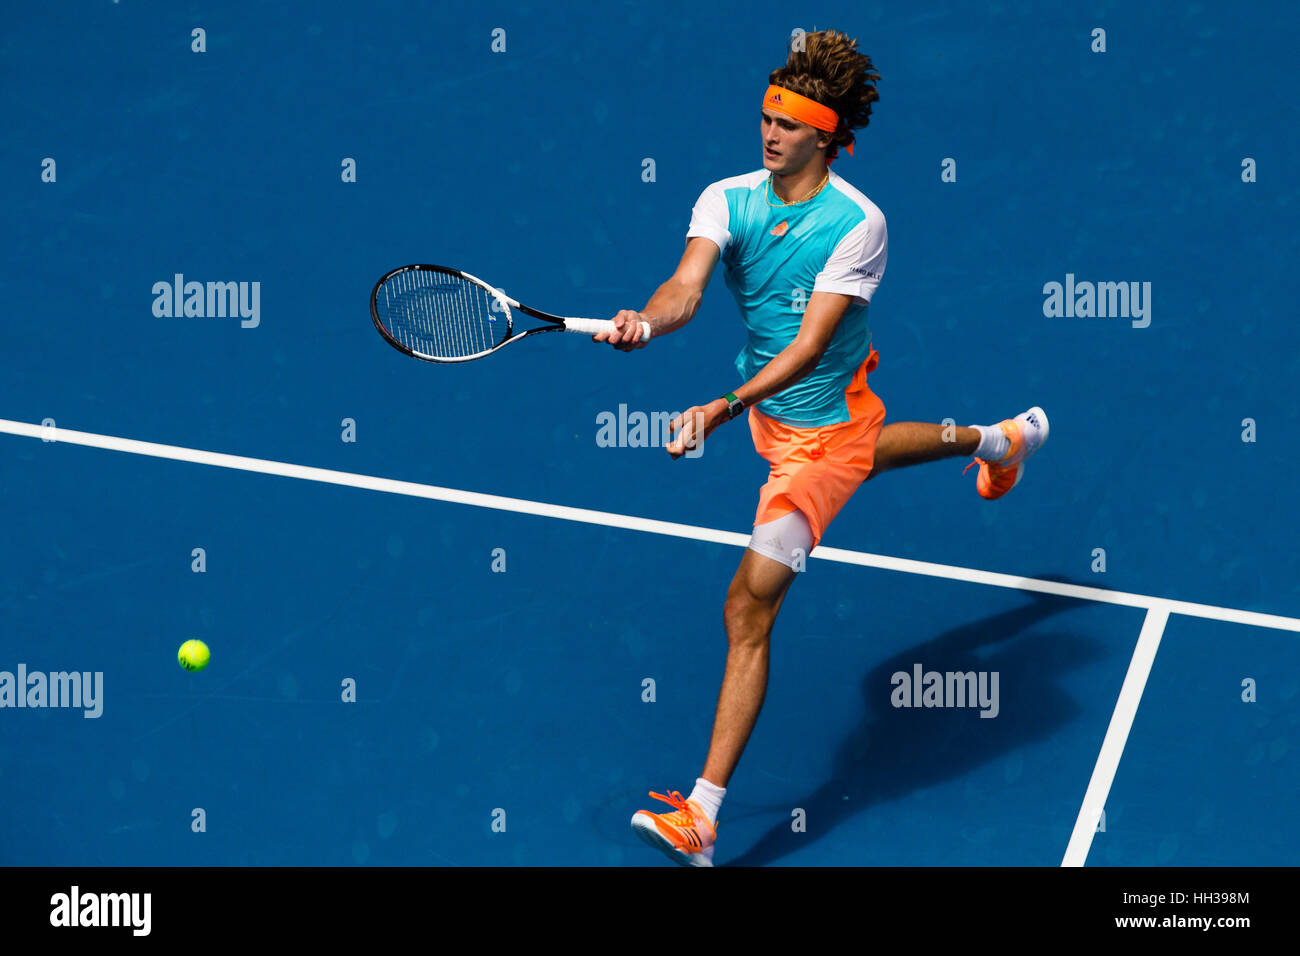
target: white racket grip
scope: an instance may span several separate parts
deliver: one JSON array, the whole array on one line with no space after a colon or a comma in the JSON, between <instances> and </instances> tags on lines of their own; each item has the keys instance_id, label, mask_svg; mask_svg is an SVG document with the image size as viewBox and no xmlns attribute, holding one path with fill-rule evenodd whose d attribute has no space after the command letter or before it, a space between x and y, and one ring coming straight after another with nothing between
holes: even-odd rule
<instances>
[{"instance_id":1,"label":"white racket grip","mask_svg":"<svg viewBox=\"0 0 1300 956\"><path fill-rule=\"evenodd\" d=\"M565 329L569 331L593 335L601 332L614 331L615 326L612 320L603 320L583 318L565 318ZM640 342L648 341L651 336L651 328L647 322L641 321L641 333Z\"/></svg>"}]
</instances>

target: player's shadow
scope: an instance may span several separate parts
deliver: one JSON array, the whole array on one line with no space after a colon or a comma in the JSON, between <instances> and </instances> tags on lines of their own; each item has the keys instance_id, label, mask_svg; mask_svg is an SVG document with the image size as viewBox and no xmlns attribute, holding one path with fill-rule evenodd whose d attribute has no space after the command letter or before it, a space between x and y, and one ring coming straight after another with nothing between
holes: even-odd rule
<instances>
[{"instance_id":1,"label":"player's shadow","mask_svg":"<svg viewBox=\"0 0 1300 956\"><path fill-rule=\"evenodd\" d=\"M960 626L895 655L873 668L861 683L867 714L838 746L829 778L813 792L785 803L781 818L748 850L725 865L755 866L773 862L832 833L839 823L877 804L960 776L1036 740L1048 737L1076 717L1081 709L1059 685L1058 677L1099 656L1095 639L1071 632L1025 632L1057 613L1081 606L1077 600L1035 594L1030 604ZM978 708L894 707L892 675L899 671L912 675L916 662L926 670L999 672L999 715L981 719ZM807 832L793 833L790 812L796 807L806 810Z\"/></svg>"}]
</instances>

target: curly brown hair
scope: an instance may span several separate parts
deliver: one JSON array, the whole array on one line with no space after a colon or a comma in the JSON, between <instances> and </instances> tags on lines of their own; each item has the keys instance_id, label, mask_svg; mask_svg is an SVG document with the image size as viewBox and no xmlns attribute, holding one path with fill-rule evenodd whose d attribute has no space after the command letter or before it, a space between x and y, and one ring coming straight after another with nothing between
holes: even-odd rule
<instances>
[{"instance_id":1,"label":"curly brown hair","mask_svg":"<svg viewBox=\"0 0 1300 956\"><path fill-rule=\"evenodd\" d=\"M834 110L840 117L839 128L832 134L826 160L832 160L837 156L839 147L853 142L852 130L867 127L873 104L879 97L875 84L880 78L869 56L857 51L857 41L834 29L804 34L803 39L804 50L791 50L785 65L771 72L769 82L808 97Z\"/></svg>"}]
</instances>

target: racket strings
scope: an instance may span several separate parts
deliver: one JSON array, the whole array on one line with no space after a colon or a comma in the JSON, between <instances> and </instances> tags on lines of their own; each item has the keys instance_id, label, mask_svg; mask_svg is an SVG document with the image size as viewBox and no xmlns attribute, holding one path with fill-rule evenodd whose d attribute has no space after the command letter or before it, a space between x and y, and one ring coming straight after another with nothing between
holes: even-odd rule
<instances>
[{"instance_id":1,"label":"racket strings","mask_svg":"<svg viewBox=\"0 0 1300 956\"><path fill-rule=\"evenodd\" d=\"M493 310L497 300L487 289L460 277L429 270L407 270L390 277L383 285L374 300L379 319L394 339L410 350L429 357L450 359L465 358L487 352L504 341L510 334L509 316L504 310Z\"/></svg>"}]
</instances>

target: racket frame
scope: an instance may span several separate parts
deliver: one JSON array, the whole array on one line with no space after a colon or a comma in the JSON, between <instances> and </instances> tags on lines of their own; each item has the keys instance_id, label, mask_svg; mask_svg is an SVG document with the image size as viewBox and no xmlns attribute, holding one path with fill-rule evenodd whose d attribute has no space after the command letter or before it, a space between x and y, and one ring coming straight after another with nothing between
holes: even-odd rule
<instances>
[{"instance_id":1,"label":"racket frame","mask_svg":"<svg viewBox=\"0 0 1300 956\"><path fill-rule=\"evenodd\" d=\"M481 358L515 342L534 334L566 330L567 321L588 322L592 320L574 319L554 315L521 304L490 284L462 270L433 264L412 264L398 267L385 274L376 283L370 296L370 309L372 321L385 340L403 354L425 361L442 364L457 364ZM501 307L506 325L506 337L491 348L470 355L456 357L434 356L419 352L398 341L383 324L377 313L377 298L380 290L389 279L408 271L435 272L467 281L487 291ZM550 324L518 332L514 329L512 308ZM643 338L649 338L645 333L649 331L647 326L643 331Z\"/></svg>"}]
</instances>

